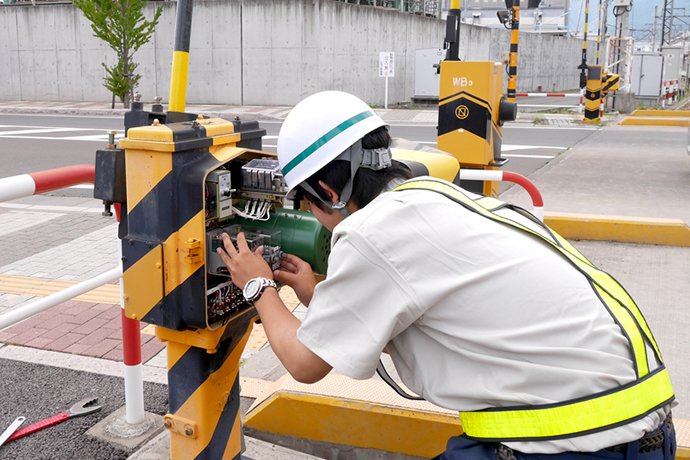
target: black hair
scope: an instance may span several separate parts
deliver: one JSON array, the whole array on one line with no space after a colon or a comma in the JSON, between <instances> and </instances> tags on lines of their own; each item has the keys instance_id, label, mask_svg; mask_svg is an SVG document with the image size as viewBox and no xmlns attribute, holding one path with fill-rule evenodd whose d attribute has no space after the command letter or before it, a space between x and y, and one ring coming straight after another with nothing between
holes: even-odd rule
<instances>
[{"instance_id":1,"label":"black hair","mask_svg":"<svg viewBox=\"0 0 690 460\"><path fill-rule=\"evenodd\" d=\"M400 162L393 160L390 167L376 171L368 168L359 168L356 173L353 182L351 198L356 206L360 209L367 205L384 190L390 180L398 178L404 180L414 177L409 168ZM322 181L340 195L346 185L351 173L350 161L338 160L330 162L310 177L306 181L318 194L321 199L314 196L303 188L299 187L300 193L313 205L317 205L323 212L333 212L322 200L329 202L330 198L323 188L318 183ZM362 140L362 149L389 148L392 141L386 127L382 126L364 136Z\"/></svg>"}]
</instances>

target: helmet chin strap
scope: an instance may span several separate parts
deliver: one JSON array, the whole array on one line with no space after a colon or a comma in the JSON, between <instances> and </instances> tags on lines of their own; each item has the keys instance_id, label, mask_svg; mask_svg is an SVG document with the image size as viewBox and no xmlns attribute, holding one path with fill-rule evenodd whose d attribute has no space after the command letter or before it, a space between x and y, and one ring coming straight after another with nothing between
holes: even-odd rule
<instances>
[{"instance_id":1,"label":"helmet chin strap","mask_svg":"<svg viewBox=\"0 0 690 460\"><path fill-rule=\"evenodd\" d=\"M351 174L340 195L340 199L338 203L331 203L331 208L339 211L344 219L350 216L350 213L347 208L347 204L351 197L352 193L354 177L361 164L363 154L362 152L361 139L350 147L350 155Z\"/></svg>"},{"instance_id":2,"label":"helmet chin strap","mask_svg":"<svg viewBox=\"0 0 690 460\"><path fill-rule=\"evenodd\" d=\"M305 181L299 185L319 199L329 207L340 212L344 220L351 215L347 208L347 204L351 197L353 186L353 179L361 164L363 154L360 139L340 155L343 157L348 157L351 167L351 174L340 195L338 202L333 202L322 199L318 193ZM334 160L347 159L338 157Z\"/></svg>"},{"instance_id":3,"label":"helmet chin strap","mask_svg":"<svg viewBox=\"0 0 690 460\"><path fill-rule=\"evenodd\" d=\"M371 169L376 171L390 167L392 163L392 156L389 148L383 148L364 150L360 139L344 152L339 155L335 160L349 160L351 167L351 174L340 195L338 202L330 202L322 199L306 181L302 182L301 186L323 202L331 208L339 211L344 219L351 215L346 206L352 196L353 188L353 181L358 169L361 167Z\"/></svg>"}]
</instances>

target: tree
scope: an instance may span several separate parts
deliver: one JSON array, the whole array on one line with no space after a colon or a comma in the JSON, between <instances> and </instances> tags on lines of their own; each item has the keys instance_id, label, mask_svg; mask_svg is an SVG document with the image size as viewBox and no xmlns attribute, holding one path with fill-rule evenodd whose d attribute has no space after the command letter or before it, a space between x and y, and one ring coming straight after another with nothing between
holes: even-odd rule
<instances>
[{"instance_id":1,"label":"tree","mask_svg":"<svg viewBox=\"0 0 690 460\"><path fill-rule=\"evenodd\" d=\"M104 86L124 102L124 107L129 109L130 95L142 76L134 73L139 64L133 62L133 55L141 46L148 42L152 34L162 12L162 7L157 8L152 21L147 21L143 14L143 9L149 1L145 0L73 0L74 5L81 10L90 22L95 36L103 40L117 53L118 59L117 64L111 67L103 63L107 75L104 79Z\"/></svg>"}]
</instances>

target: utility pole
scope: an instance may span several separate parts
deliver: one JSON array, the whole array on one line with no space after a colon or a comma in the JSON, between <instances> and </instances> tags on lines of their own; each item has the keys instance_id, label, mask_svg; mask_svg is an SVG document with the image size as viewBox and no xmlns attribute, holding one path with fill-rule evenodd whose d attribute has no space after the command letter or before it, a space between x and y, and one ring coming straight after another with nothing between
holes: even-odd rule
<instances>
[{"instance_id":1,"label":"utility pole","mask_svg":"<svg viewBox=\"0 0 690 460\"><path fill-rule=\"evenodd\" d=\"M657 31L656 26L658 14L658 5L655 5L654 10L653 22L652 29L652 46L651 51L655 53L656 47L656 33Z\"/></svg>"},{"instance_id":2,"label":"utility pole","mask_svg":"<svg viewBox=\"0 0 690 460\"><path fill-rule=\"evenodd\" d=\"M670 45L671 35L672 31L673 15L674 0L665 0L664 5L663 17L662 22L662 31L661 46L666 45Z\"/></svg>"},{"instance_id":3,"label":"utility pole","mask_svg":"<svg viewBox=\"0 0 690 460\"><path fill-rule=\"evenodd\" d=\"M615 62L617 62L614 73L621 76L621 69L625 70L621 65L621 49L627 49L627 40L623 41L623 37L627 37L629 33L629 14L632 8L632 0L618 0L614 6L613 12L616 19L616 35L618 39L618 46L615 52ZM617 94L612 95L611 108L615 110Z\"/></svg>"},{"instance_id":4,"label":"utility pole","mask_svg":"<svg viewBox=\"0 0 690 460\"><path fill-rule=\"evenodd\" d=\"M616 2L620 5L614 6L613 12L616 19L616 34L619 40L618 45L619 47L616 52L616 61L620 61L621 57L621 48L625 49L627 45L627 41L622 41L623 37L627 37L629 34L629 14L632 7L632 0L628 0L627 3L623 1ZM621 63L619 62L616 66L615 73L619 75L621 74ZM665 0L669 1L673 2L673 0Z\"/></svg>"},{"instance_id":5,"label":"utility pole","mask_svg":"<svg viewBox=\"0 0 690 460\"><path fill-rule=\"evenodd\" d=\"M608 51L609 49L607 39L607 23L608 9L610 0L604 0L604 3L602 11L601 24L601 36L604 41L605 45L605 55L603 61L605 65L608 61Z\"/></svg>"}]
</instances>

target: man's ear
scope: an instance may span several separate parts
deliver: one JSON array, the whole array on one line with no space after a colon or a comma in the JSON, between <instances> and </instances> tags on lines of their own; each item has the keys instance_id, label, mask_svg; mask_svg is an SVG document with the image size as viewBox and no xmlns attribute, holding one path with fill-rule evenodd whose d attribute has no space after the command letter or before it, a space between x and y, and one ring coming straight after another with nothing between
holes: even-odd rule
<instances>
[{"instance_id":1,"label":"man's ear","mask_svg":"<svg viewBox=\"0 0 690 460\"><path fill-rule=\"evenodd\" d=\"M327 185L321 180L320 179L319 184L329 197L332 203L336 203L340 202L338 193L335 192L332 188Z\"/></svg>"}]
</instances>

